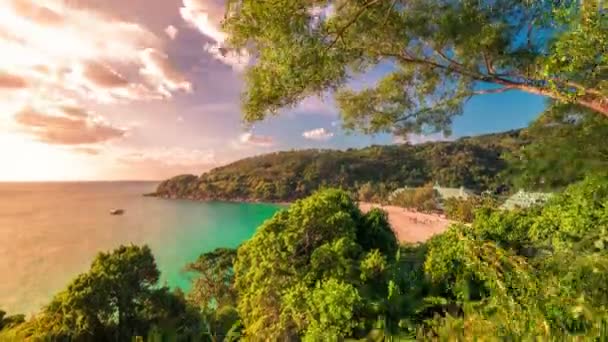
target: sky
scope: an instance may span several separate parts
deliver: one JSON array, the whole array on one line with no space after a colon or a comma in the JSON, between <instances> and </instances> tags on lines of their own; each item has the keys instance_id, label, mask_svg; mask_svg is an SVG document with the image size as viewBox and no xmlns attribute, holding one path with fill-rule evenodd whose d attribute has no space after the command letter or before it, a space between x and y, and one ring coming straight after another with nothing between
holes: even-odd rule
<instances>
[{"instance_id":1,"label":"sky","mask_svg":"<svg viewBox=\"0 0 608 342\"><path fill-rule=\"evenodd\" d=\"M310 97L281 116L271 118L247 130L241 121L240 96L244 89L243 72L250 61L246 55L221 57L217 48L227 39L219 24L224 13L223 0L0 0L0 181L89 180L158 180L185 173L199 174L212 168L249 156L281 150L309 148L345 148L394 143L399 140L389 135L364 136L341 131L338 112L330 98ZM410 143L418 143L507 130L526 126L543 110L545 103L541 97L514 91L474 98L467 104L463 115L455 119L452 136L446 138L440 134L407 137ZM353 81L370 84L388 70L381 66Z\"/></svg>"}]
</instances>

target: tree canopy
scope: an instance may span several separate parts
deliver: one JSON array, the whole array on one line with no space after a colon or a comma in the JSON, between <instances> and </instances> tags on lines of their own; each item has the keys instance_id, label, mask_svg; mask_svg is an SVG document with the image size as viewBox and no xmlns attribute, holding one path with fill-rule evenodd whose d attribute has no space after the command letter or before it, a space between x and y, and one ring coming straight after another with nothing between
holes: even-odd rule
<instances>
[{"instance_id":1,"label":"tree canopy","mask_svg":"<svg viewBox=\"0 0 608 342\"><path fill-rule=\"evenodd\" d=\"M127 341L136 336L148 336L156 329L162 328L166 332L178 333L185 337L194 336L198 331L198 316L188 308L184 298L164 287L158 287L159 272L150 249L146 246L121 246L111 252L98 254L93 262L89 271L78 276L62 292L58 293L40 313L19 328L22 332L21 338L30 337L35 340L106 341Z\"/></svg>"},{"instance_id":2,"label":"tree canopy","mask_svg":"<svg viewBox=\"0 0 608 342\"><path fill-rule=\"evenodd\" d=\"M335 190L325 190L295 203L288 209L277 214L259 228L254 237L239 248L235 265L236 287L239 294L238 310L245 328L244 334L257 339L280 340L289 340L300 337L307 341L335 340L343 336L350 336L373 312L373 304L387 292L386 281L388 263L393 260L397 249L397 240L388 223L386 214L377 210L362 214L347 193Z\"/></svg>"},{"instance_id":3,"label":"tree canopy","mask_svg":"<svg viewBox=\"0 0 608 342\"><path fill-rule=\"evenodd\" d=\"M374 146L362 149L350 149L346 151L326 150L308 150L273 153L241 160L213 170L200 176L178 176L163 182L157 188L157 195L172 198L269 201L291 201L305 197L324 186L337 187L356 192L371 185L372 195L389 192L404 186L414 187L436 182L445 187L465 187L480 191L494 189L504 183L508 184L513 174L504 174L509 177L503 178L502 174L509 167L504 159L505 154L516 152L528 139L521 136L519 130L502 133L461 139L449 142L435 142L417 145ZM373 199L379 196L372 196L368 199Z\"/></svg>"},{"instance_id":4,"label":"tree canopy","mask_svg":"<svg viewBox=\"0 0 608 342\"><path fill-rule=\"evenodd\" d=\"M307 96L334 92L346 128L370 133L381 132L401 133L434 130L449 131L453 116L461 114L466 101L472 97L517 90L544 96L562 104L569 104L608 116L608 17L598 1L460 0L230 0L223 28L229 33L229 47L252 54L255 62L246 73L247 86L243 97L244 117L249 123L279 113L282 108L296 105ZM372 87L356 90L348 87L350 80L379 65L391 70Z\"/></svg>"}]
</instances>

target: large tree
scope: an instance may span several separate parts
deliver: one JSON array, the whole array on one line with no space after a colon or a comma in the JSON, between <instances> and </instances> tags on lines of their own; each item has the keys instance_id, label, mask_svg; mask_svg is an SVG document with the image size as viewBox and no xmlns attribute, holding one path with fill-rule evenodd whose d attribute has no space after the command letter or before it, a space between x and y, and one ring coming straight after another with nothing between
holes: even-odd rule
<instances>
[{"instance_id":1,"label":"large tree","mask_svg":"<svg viewBox=\"0 0 608 342\"><path fill-rule=\"evenodd\" d=\"M608 17L600 5L601 1L467 0L230 0L224 27L230 37L228 48L249 52L255 61L246 73L247 85L243 100L246 121L252 122L277 113L281 108L297 105L304 97L334 91L346 129L358 129L366 133L385 132L399 133L439 130L448 131L453 117L462 113L464 104L472 97L518 90L547 97L560 103L573 104L608 116ZM349 80L379 65L391 70L374 86L360 90L348 89Z\"/></svg>"},{"instance_id":2,"label":"large tree","mask_svg":"<svg viewBox=\"0 0 608 342\"><path fill-rule=\"evenodd\" d=\"M253 237L239 248L234 267L235 275L235 286L238 293L238 309L244 328L245 337L255 340L278 340L333 341L354 334L361 323L369 322L369 317L376 319L378 303L386 297L388 265L394 260L397 250L397 240L390 227L385 213L376 209L364 214L345 192L333 189L320 191L305 199L297 201L286 210L280 212L260 226Z\"/></svg>"},{"instance_id":3,"label":"large tree","mask_svg":"<svg viewBox=\"0 0 608 342\"><path fill-rule=\"evenodd\" d=\"M121 246L110 252L98 253L88 272L80 274L69 284L65 290L57 294L41 313L26 323L22 330L26 336L31 336L34 340L73 341L128 341L137 336L149 336L155 333L159 336L170 333L186 338L198 334L198 316L189 309L183 296L169 292L168 288L158 286L159 272L150 248L146 246Z\"/></svg>"}]
</instances>

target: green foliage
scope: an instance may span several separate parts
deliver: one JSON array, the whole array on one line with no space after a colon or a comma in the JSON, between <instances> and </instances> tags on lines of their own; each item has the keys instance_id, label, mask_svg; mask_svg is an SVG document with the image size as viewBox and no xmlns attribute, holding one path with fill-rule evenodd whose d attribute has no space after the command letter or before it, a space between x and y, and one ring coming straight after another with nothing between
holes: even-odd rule
<instances>
[{"instance_id":1,"label":"green foliage","mask_svg":"<svg viewBox=\"0 0 608 342\"><path fill-rule=\"evenodd\" d=\"M25 321L25 316L21 314L13 315L6 315L6 311L0 310L0 331L6 328L6 329L10 329L17 326Z\"/></svg>"},{"instance_id":2,"label":"green foliage","mask_svg":"<svg viewBox=\"0 0 608 342\"><path fill-rule=\"evenodd\" d=\"M186 266L186 271L196 273L197 277L193 280L193 284L188 296L189 301L204 311L214 307L233 306L236 302L236 294L233 287L234 279L233 264L236 257L236 249L222 248L218 248L213 251L202 254L195 262L191 263Z\"/></svg>"},{"instance_id":3,"label":"green foliage","mask_svg":"<svg viewBox=\"0 0 608 342\"><path fill-rule=\"evenodd\" d=\"M80 275L68 285L67 289L57 294L41 313L19 328L25 336L30 336L34 339L83 341L92 340L129 340L135 336L145 336L159 329L168 334L186 337L196 335L199 317L187 307L184 297L170 292L167 288L157 286L159 273L150 250L147 246L122 246L109 253L99 253L93 262L89 271Z\"/></svg>"},{"instance_id":4,"label":"green foliage","mask_svg":"<svg viewBox=\"0 0 608 342\"><path fill-rule=\"evenodd\" d=\"M423 212L436 212L440 210L440 196L430 183L424 186L416 188L407 188L399 189L390 196L389 202L394 205L406 208L414 209Z\"/></svg>"},{"instance_id":5,"label":"green foliage","mask_svg":"<svg viewBox=\"0 0 608 342\"><path fill-rule=\"evenodd\" d=\"M149 248L130 246L99 254L88 272L80 275L39 314L24 323L22 316L8 316L0 310L0 340L128 341L136 336L149 341L305 340L310 341L418 339L475 341L493 338L512 340L605 340L608 317L608 178L596 176L572 185L543 205L509 211L486 205L478 206L471 224L458 224L420 244L398 246L385 212L377 209L363 214L347 192L335 189L325 189L295 203L264 223L251 239L235 250L222 248L203 254L186 268L198 274L187 302L183 294L157 285L159 274ZM473 199L474 207L484 201Z\"/></svg>"},{"instance_id":6,"label":"green foliage","mask_svg":"<svg viewBox=\"0 0 608 342\"><path fill-rule=\"evenodd\" d=\"M385 183L377 183L367 182L357 188L357 197L359 201L371 203L385 203L388 196L388 189Z\"/></svg>"},{"instance_id":7,"label":"green foliage","mask_svg":"<svg viewBox=\"0 0 608 342\"><path fill-rule=\"evenodd\" d=\"M278 213L259 228L254 237L239 248L235 265L236 287L239 294L238 307L247 336L263 339L280 339L302 337L307 340L334 339L349 334L371 308L370 297L363 297L369 286L379 286L386 289L386 283L377 282L387 270L385 258L379 251L390 253L396 251L396 239L387 223L386 216L376 211L363 215L346 193L338 190L323 190L306 199L295 202L290 208Z\"/></svg>"},{"instance_id":8,"label":"green foliage","mask_svg":"<svg viewBox=\"0 0 608 342\"><path fill-rule=\"evenodd\" d=\"M466 223L472 223L475 218L475 212L482 208L497 208L497 200L490 196L480 196L470 195L466 198L454 197L443 200L443 209L447 218L451 220Z\"/></svg>"},{"instance_id":9,"label":"green foliage","mask_svg":"<svg viewBox=\"0 0 608 342\"><path fill-rule=\"evenodd\" d=\"M224 27L229 35L229 47L238 50L247 49L256 62L246 72L247 87L243 97L244 119L250 123L278 113L282 108L296 105L305 97L333 91L346 128L359 130L366 133L387 132L400 133L439 130L449 132L453 118L462 113L465 104L471 97L517 90L539 95L608 115L608 29L608 19L600 7L601 1L445 0L346 1L342 0L266 0L254 1L230 0ZM348 87L348 81L379 65L392 65L392 69L372 87L354 90ZM331 15L317 15L321 11L331 6Z\"/></svg>"},{"instance_id":10,"label":"green foliage","mask_svg":"<svg viewBox=\"0 0 608 342\"><path fill-rule=\"evenodd\" d=\"M357 194L361 201L382 202L392 190L405 186L418 187L430 182L438 182L444 186L463 187L478 190L492 189L509 182L497 176L508 167L502 157L505 152L513 151L526 142L520 138L518 130L504 133L462 139L452 142L440 142L417 145L374 146L358 150L352 149L346 151L314 150L279 152L245 159L213 170L198 177L178 177L163 182L157 189L157 195L172 198L209 199L240 201L244 200L273 202L291 201L305 197L325 186L339 187Z\"/></svg>"},{"instance_id":11,"label":"green foliage","mask_svg":"<svg viewBox=\"0 0 608 342\"><path fill-rule=\"evenodd\" d=\"M182 197L194 190L192 187L197 178L196 176L192 175L180 175L172 178L163 182L158 186L157 193L171 194L177 197Z\"/></svg>"},{"instance_id":12,"label":"green foliage","mask_svg":"<svg viewBox=\"0 0 608 342\"><path fill-rule=\"evenodd\" d=\"M608 147L604 142L605 138L608 133L608 119L587 112L583 112L572 106L552 104L547 112L522 133L522 139L532 141L529 145L510 152L504 157L508 162L508 171L515 187L532 190L559 190L574 182L583 180L588 174L605 175L608 168Z\"/></svg>"}]
</instances>

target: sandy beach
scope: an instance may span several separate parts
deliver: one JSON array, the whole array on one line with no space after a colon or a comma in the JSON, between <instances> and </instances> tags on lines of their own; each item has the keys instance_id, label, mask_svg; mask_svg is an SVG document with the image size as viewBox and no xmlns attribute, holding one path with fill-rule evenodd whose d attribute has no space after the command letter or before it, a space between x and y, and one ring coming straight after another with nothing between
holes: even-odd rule
<instances>
[{"instance_id":1,"label":"sandy beach","mask_svg":"<svg viewBox=\"0 0 608 342\"><path fill-rule=\"evenodd\" d=\"M449 225L451 221L436 215L417 212L400 207L394 206L382 206L378 204L368 203L360 203L360 207L362 211L366 212L375 207L381 208L387 212L389 216L389 221L397 237L400 242L419 242L424 241L436 234L443 232Z\"/></svg>"}]
</instances>

